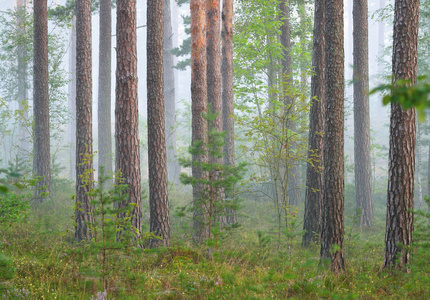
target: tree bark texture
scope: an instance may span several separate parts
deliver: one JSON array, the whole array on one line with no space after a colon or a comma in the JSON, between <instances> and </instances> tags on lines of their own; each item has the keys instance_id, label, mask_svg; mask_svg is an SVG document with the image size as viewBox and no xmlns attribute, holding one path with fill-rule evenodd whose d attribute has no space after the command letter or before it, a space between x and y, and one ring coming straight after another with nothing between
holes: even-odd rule
<instances>
[{"instance_id":1,"label":"tree bark texture","mask_svg":"<svg viewBox=\"0 0 430 300\"><path fill-rule=\"evenodd\" d=\"M173 37L171 9L171 0L164 0L164 80L165 117L166 142L167 152L167 167L168 181L177 184L179 183L180 166L176 158L176 110L175 87L174 62L174 58L171 52L173 48Z\"/></svg>"},{"instance_id":2,"label":"tree bark texture","mask_svg":"<svg viewBox=\"0 0 430 300\"><path fill-rule=\"evenodd\" d=\"M70 115L69 120L67 132L68 132L68 138L69 154L70 162L69 166L70 170L70 178L75 181L76 177L76 18L74 15L72 18L70 31L69 36L69 71L68 98L68 106Z\"/></svg>"},{"instance_id":3,"label":"tree bark texture","mask_svg":"<svg viewBox=\"0 0 430 300\"><path fill-rule=\"evenodd\" d=\"M208 105L210 105L213 114L218 114L215 119L210 123L210 131L215 130L220 133L223 129L222 110L221 63L221 34L220 5L220 0L207 0L206 5L207 18L206 22L207 26L207 90L208 88L207 97ZM219 223L223 226L226 222L225 211L220 212L217 206L222 206L222 202L225 198L225 191L221 188L217 188L215 192L215 197L211 200L216 207L211 209L210 214L217 215ZM223 158L214 155L209 159L210 163L219 164L223 164ZM219 172L215 170L213 179L215 181L219 180Z\"/></svg>"},{"instance_id":4,"label":"tree bark texture","mask_svg":"<svg viewBox=\"0 0 430 300\"><path fill-rule=\"evenodd\" d=\"M325 22L325 0L316 0L315 5L314 19L312 65L314 73L311 79L311 99L309 131L308 161L307 166L304 223L303 229L305 230L302 241L302 245L306 246L313 241L318 242L321 235L321 210L323 198L324 184L324 173L323 169L324 161L323 151L324 141L323 132L324 134L325 114L324 95L325 65L324 61L325 55L325 36L324 32Z\"/></svg>"},{"instance_id":5,"label":"tree bark texture","mask_svg":"<svg viewBox=\"0 0 430 300\"><path fill-rule=\"evenodd\" d=\"M344 253L344 45L343 4L343 0L326 0L325 5L325 81L325 114L324 153L324 195L322 208L321 262L325 264L325 260L331 261L331 270L336 273L345 269Z\"/></svg>"},{"instance_id":6,"label":"tree bark texture","mask_svg":"<svg viewBox=\"0 0 430 300\"><path fill-rule=\"evenodd\" d=\"M404 110L397 104L391 104L389 165L386 232L385 239L385 254L384 267L404 268L410 262L409 253L407 247L411 245L414 226L414 216L411 211L414 207L414 182L415 160L415 128L416 114L414 109ZM411 81L412 85L416 83L417 71L417 45L418 29L419 1L413 0L395 0L395 8L393 38L393 46L392 69L394 80L406 79Z\"/></svg>"},{"instance_id":7,"label":"tree bark texture","mask_svg":"<svg viewBox=\"0 0 430 300\"><path fill-rule=\"evenodd\" d=\"M33 94L34 132L34 154L33 169L35 176L39 177L36 185L35 196L36 201L42 202L45 197L45 193L51 192L50 159L49 99L48 70L48 31L47 4L47 0L34 0L34 47Z\"/></svg>"},{"instance_id":8,"label":"tree bark texture","mask_svg":"<svg viewBox=\"0 0 430 300\"><path fill-rule=\"evenodd\" d=\"M93 222L91 198L87 193L93 189L93 174L92 119L92 78L91 23L91 0L78 0L76 3L76 114L76 181L75 238L78 242L91 239L92 235L89 227Z\"/></svg>"},{"instance_id":9,"label":"tree bark texture","mask_svg":"<svg viewBox=\"0 0 430 300\"><path fill-rule=\"evenodd\" d=\"M233 166L235 165L234 129L234 108L233 79L233 0L223 0L222 11L222 28L221 32L222 42L222 63L221 67L222 79L222 109L223 129L226 133L224 149L224 165ZM231 210L227 212L226 223L230 225L238 222L236 210ZM226 191L226 198L234 200L234 191Z\"/></svg>"},{"instance_id":10,"label":"tree bark texture","mask_svg":"<svg viewBox=\"0 0 430 300\"><path fill-rule=\"evenodd\" d=\"M418 196L418 208L422 208L421 207L424 203L422 185L422 180L421 176L422 172L422 157L421 153L422 137L422 130L420 125L420 121L416 118L416 158L417 170L417 174Z\"/></svg>"},{"instance_id":11,"label":"tree bark texture","mask_svg":"<svg viewBox=\"0 0 430 300\"><path fill-rule=\"evenodd\" d=\"M99 69L98 102L98 159L99 175L102 167L104 170L104 174L110 176L113 170L112 165L112 143L111 120L111 38L111 28L112 24L111 17L111 0L100 0L100 18L99 53Z\"/></svg>"},{"instance_id":12,"label":"tree bark texture","mask_svg":"<svg viewBox=\"0 0 430 300\"><path fill-rule=\"evenodd\" d=\"M221 30L220 25L220 0L206 0L207 22L207 87L208 91L207 94L208 104L211 105L213 113L220 113L213 122L212 128L222 132L222 117L221 113L222 109L221 76L221 47L220 34Z\"/></svg>"},{"instance_id":13,"label":"tree bark texture","mask_svg":"<svg viewBox=\"0 0 430 300\"><path fill-rule=\"evenodd\" d=\"M430 143L429 146L429 150L428 159L428 163L427 168L428 166L427 175L427 192L429 196L430 194ZM428 206L428 212L430 212L430 206ZM430 225L430 217L428 220L428 224Z\"/></svg>"},{"instance_id":14,"label":"tree bark texture","mask_svg":"<svg viewBox=\"0 0 430 300\"><path fill-rule=\"evenodd\" d=\"M117 0L117 21L116 30L117 34L116 51L117 60L116 81L116 98L115 115L116 119L115 128L116 152L116 172L121 172L124 183L128 185L127 194L128 198L121 202L120 207L124 207L131 203L135 204L131 213L131 225L140 233L142 225L141 222L142 217L141 206L141 179L138 124L139 126L138 111L138 88L136 34L136 0Z\"/></svg>"},{"instance_id":15,"label":"tree bark texture","mask_svg":"<svg viewBox=\"0 0 430 300\"><path fill-rule=\"evenodd\" d=\"M355 174L355 193L356 207L357 211L360 215L360 226L372 227L373 223L373 206L371 177L370 136L369 94L368 37L368 5L367 0L353 0L353 72L354 94L354 152Z\"/></svg>"},{"instance_id":16,"label":"tree bark texture","mask_svg":"<svg viewBox=\"0 0 430 300\"><path fill-rule=\"evenodd\" d=\"M161 238L151 240L151 246L170 246L170 229L167 168L165 124L164 85L164 69L163 65L164 45L163 34L164 30L163 17L163 0L147 1L147 93L148 104L147 108L148 122L148 151L149 173L149 191L150 213L150 231ZM174 88L173 82L171 83Z\"/></svg>"},{"instance_id":17,"label":"tree bark texture","mask_svg":"<svg viewBox=\"0 0 430 300\"><path fill-rule=\"evenodd\" d=\"M206 0L190 0L191 22L191 87L192 109L192 143L194 144L199 141L206 142L207 120L201 115L207 111L207 67L206 44ZM201 184L193 185L193 202L194 206L193 223L193 227L194 231L193 236L194 242L198 243L202 242L209 237L207 217L207 210L202 193L203 187ZM200 168L193 165L192 174L197 180L203 178L207 175ZM202 163L207 161L207 154L199 154L192 157L193 162L200 162Z\"/></svg>"}]
</instances>

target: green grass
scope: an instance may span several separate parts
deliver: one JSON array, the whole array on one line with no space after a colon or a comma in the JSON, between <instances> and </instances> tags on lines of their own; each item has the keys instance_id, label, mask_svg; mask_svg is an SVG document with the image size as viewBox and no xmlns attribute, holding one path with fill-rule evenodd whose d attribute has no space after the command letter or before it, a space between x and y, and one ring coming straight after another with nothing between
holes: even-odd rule
<instances>
[{"instance_id":1,"label":"green grass","mask_svg":"<svg viewBox=\"0 0 430 300\"><path fill-rule=\"evenodd\" d=\"M313 245L305 250L300 245L300 234L303 209L298 212L298 227L292 240L277 240L274 212L268 202L244 201L240 217L242 227L225 235L219 247L208 258L206 246L197 247L191 244L191 218L178 218L172 211L173 246L169 248L149 249L111 250L108 255L107 299L283 299L288 298L304 299L430 299L430 252L417 247L413 249L413 260L410 273L385 273L381 267L383 262L385 222L383 209L377 209L375 227L369 230L361 230L353 226L350 218L346 218L345 250L347 262L347 270L338 276L319 269L319 245ZM0 228L0 255L11 259L4 259L15 272L13 278L0 279L0 299L90 299L103 290L100 255L73 243L73 202L70 198L73 188L60 187L61 193L54 193L52 199L38 207L32 209L24 223ZM191 198L188 188L177 188L171 192L172 207L181 206ZM256 230L261 231L260 241ZM146 224L148 215L144 214Z\"/></svg>"}]
</instances>

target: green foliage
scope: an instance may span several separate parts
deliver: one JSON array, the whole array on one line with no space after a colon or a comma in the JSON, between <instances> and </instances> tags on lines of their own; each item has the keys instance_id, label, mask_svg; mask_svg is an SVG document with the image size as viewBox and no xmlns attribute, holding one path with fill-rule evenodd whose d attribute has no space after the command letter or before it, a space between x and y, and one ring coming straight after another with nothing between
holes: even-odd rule
<instances>
[{"instance_id":1,"label":"green foliage","mask_svg":"<svg viewBox=\"0 0 430 300\"><path fill-rule=\"evenodd\" d=\"M430 84L425 76L423 76L418 78L418 83L412 86L410 80L399 80L392 84L381 85L373 89L370 93L372 94L378 92L387 92L383 97L383 104L386 105L390 103L395 103L399 104L406 110L414 107L417 111L421 121L424 121L425 117L425 110L430 107L430 102L429 98L430 90Z\"/></svg>"},{"instance_id":2,"label":"green foliage","mask_svg":"<svg viewBox=\"0 0 430 300\"><path fill-rule=\"evenodd\" d=\"M14 261L10 258L1 253L0 254L0 282L3 281L12 279L14 277L16 270L14 267L13 262Z\"/></svg>"},{"instance_id":3,"label":"green foliage","mask_svg":"<svg viewBox=\"0 0 430 300\"><path fill-rule=\"evenodd\" d=\"M185 33L190 37L188 37L182 41L182 44L178 47L171 49L171 53L177 57L185 57L184 59L177 62L176 66L173 67L177 69L183 71L189 66L191 65L191 60L189 56L190 56L191 52L191 36L190 38L191 31L190 27L191 23L191 19L190 16L182 16L185 29ZM188 3L189 1L190 0L185 0L184 3ZM178 0L178 4L181 5L179 2Z\"/></svg>"},{"instance_id":4,"label":"green foliage","mask_svg":"<svg viewBox=\"0 0 430 300\"><path fill-rule=\"evenodd\" d=\"M219 159L223 157L223 147L225 143L225 138L226 132L220 132L212 128L212 124L219 113L213 113L210 105L208 105L208 111L202 116L207 120L208 128L206 133L207 141L195 141L189 148L189 152L192 156L203 155L208 159L202 162L182 158L178 162L184 167L188 167L199 168L205 176L201 178L196 178L185 173L181 173L180 180L184 185L198 185L203 186L201 197L197 206L204 210L203 215L207 215L209 219L205 220L209 225L210 238L212 234L216 237L218 232L215 225L219 217L224 216L230 211L236 211L239 207L239 200L235 195L235 187L243 177L246 170L247 163L242 162L235 166L226 165L222 163L218 163L211 159ZM223 199L223 193L229 194L229 198ZM181 209L180 213L184 213L185 209Z\"/></svg>"},{"instance_id":5,"label":"green foliage","mask_svg":"<svg viewBox=\"0 0 430 300\"><path fill-rule=\"evenodd\" d=\"M5 224L11 225L14 223L22 222L27 216L29 212L29 204L28 195L22 196L18 195L13 192L11 192L3 196L0 196L0 226Z\"/></svg>"},{"instance_id":6,"label":"green foliage","mask_svg":"<svg viewBox=\"0 0 430 300\"><path fill-rule=\"evenodd\" d=\"M14 109L12 103L19 99L19 90L23 88L28 96L32 93L33 63L33 17L32 10L25 10L23 6L0 13L0 75L7 80L0 81L0 90L1 94L0 105L0 141L12 148L17 146L17 132L18 125L23 127L28 134L26 143L31 143L33 124L32 111L29 106L27 99L22 100L19 109ZM64 32L65 28L57 25L56 29L49 32L48 41L49 63L49 82L51 138L58 139L69 117L65 103L68 98L64 88L68 84L67 73L63 68L63 60L66 50L67 40ZM11 157L15 156L15 151L11 151Z\"/></svg>"},{"instance_id":7,"label":"green foliage","mask_svg":"<svg viewBox=\"0 0 430 300\"><path fill-rule=\"evenodd\" d=\"M32 196L32 192L24 190L34 186L34 180L29 180L24 176L21 175L25 169L21 163L22 161L17 157L14 163L9 163L9 167L6 169L0 169L0 174L4 174L0 180L0 229L5 226L10 226L16 223L23 222L28 216L30 208L29 202Z\"/></svg>"},{"instance_id":8,"label":"green foliage","mask_svg":"<svg viewBox=\"0 0 430 300\"><path fill-rule=\"evenodd\" d=\"M413 260L410 274L398 273L392 274L380 272L383 261L383 240L385 211L375 212L375 228L362 231L347 255L348 262L346 273L335 276L318 270L319 248L315 246L305 249L300 247L300 236L293 237L294 245L287 251L289 240L283 239L279 251L273 228L277 225L272 222L273 215L269 207L260 202L244 201L242 212L249 217L244 219L242 228L225 237L214 255L209 259L202 253L206 248L187 245L180 234L183 229L173 226L173 247L153 249L107 249L106 264L108 275L106 281L108 288L104 288L102 280L102 249L86 248L73 242L73 220L69 217L72 211L68 193L58 193L71 188L62 187L52 193L58 196L48 201L46 206L32 210L27 223L4 229L1 236L1 252L14 261L12 267L16 269L14 277L5 285L0 293L6 299L90 299L106 293L105 299L284 299L426 299L430 298L428 272L429 251L417 245L411 252ZM176 191L169 200L175 205L182 203L184 196ZM178 224L180 219L172 215L172 224ZM302 223L301 214L297 214L297 224ZM102 235L99 229L98 238Z\"/></svg>"},{"instance_id":9,"label":"green foliage","mask_svg":"<svg viewBox=\"0 0 430 300\"><path fill-rule=\"evenodd\" d=\"M55 8L48 8L48 16L52 19L62 24L70 24L71 21L73 17L76 13L76 1L74 0L67 0L65 4L63 5L56 5ZM91 3L91 10L93 13L97 13L99 9L100 5L100 0L92 0ZM112 0L112 8L116 8L116 0Z\"/></svg>"}]
</instances>

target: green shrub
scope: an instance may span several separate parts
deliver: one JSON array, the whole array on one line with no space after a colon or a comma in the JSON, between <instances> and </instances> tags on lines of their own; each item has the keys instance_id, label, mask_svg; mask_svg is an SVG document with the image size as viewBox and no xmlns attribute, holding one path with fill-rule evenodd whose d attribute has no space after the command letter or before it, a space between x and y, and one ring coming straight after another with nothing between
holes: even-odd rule
<instances>
[{"instance_id":1,"label":"green shrub","mask_svg":"<svg viewBox=\"0 0 430 300\"><path fill-rule=\"evenodd\" d=\"M22 222L26 217L29 211L29 202L22 196L15 194L14 192L10 192L5 195L0 196L0 226L8 224L11 225L14 223Z\"/></svg>"},{"instance_id":2,"label":"green shrub","mask_svg":"<svg viewBox=\"0 0 430 300\"><path fill-rule=\"evenodd\" d=\"M14 268L12 259L0 253L0 281L2 281L9 280L13 278L15 274L15 268Z\"/></svg>"}]
</instances>

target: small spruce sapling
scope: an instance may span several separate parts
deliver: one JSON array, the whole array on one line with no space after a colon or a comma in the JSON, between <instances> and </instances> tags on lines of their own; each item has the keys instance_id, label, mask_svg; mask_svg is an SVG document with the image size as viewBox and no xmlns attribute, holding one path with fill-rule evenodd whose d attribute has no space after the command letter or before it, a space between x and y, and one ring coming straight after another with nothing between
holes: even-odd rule
<instances>
[{"instance_id":1,"label":"small spruce sapling","mask_svg":"<svg viewBox=\"0 0 430 300\"><path fill-rule=\"evenodd\" d=\"M105 184L111 182L111 176L104 173L103 167L101 167L97 187L93 189L89 192L92 199L91 203L93 207L93 216L94 224L89 225L93 237L90 244L86 245L90 253L96 253L99 257L101 268L101 276L104 290L108 288L108 278L111 270L109 270L108 252L113 251L129 251L132 247L134 241L139 234L134 232L130 221L131 219L130 214L133 208L131 205L119 208L117 204L123 200L126 196L125 192L128 186L124 182L121 176L121 171L114 175L117 179L111 190L106 191Z\"/></svg>"},{"instance_id":2,"label":"small spruce sapling","mask_svg":"<svg viewBox=\"0 0 430 300\"><path fill-rule=\"evenodd\" d=\"M205 154L207 161L203 162L193 161L183 158L178 161L182 167L196 167L201 169L206 176L198 180L192 176L185 173L181 173L180 178L181 183L194 186L198 184L203 186L200 203L195 204L199 207L204 210L201 214L207 217L206 224L209 234L208 246L213 246L216 248L219 244L219 238L221 235L220 227L222 218L228 214L239 209L239 200L235 194L235 186L243 177L246 171L246 163L242 162L235 166L231 166L213 162L213 158L223 158L223 149L226 132L220 132L212 128L212 124L219 113L212 113L211 105L208 105L207 113L203 113L203 117L207 120L208 128L206 132L207 142L199 141L190 146L188 152L193 156ZM230 198L224 199L224 193L228 194ZM237 224L232 226L238 226Z\"/></svg>"}]
</instances>

